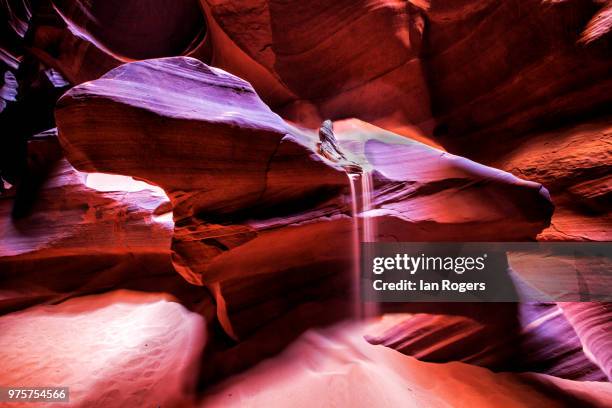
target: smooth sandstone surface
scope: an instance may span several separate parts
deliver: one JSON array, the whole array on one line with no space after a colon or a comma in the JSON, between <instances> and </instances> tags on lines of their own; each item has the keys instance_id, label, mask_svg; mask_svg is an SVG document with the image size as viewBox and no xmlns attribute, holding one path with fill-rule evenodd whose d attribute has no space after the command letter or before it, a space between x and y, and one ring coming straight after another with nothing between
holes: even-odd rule
<instances>
[{"instance_id":1,"label":"smooth sandstone surface","mask_svg":"<svg viewBox=\"0 0 612 408\"><path fill-rule=\"evenodd\" d=\"M591 21L602 21L601 14L606 2L590 1L541 1L537 0L483 1L478 0L451 2L432 0L425 2L427 21L427 50L423 56L425 71L431 80L429 89L433 112L438 124L436 132L450 150L472 158L494 158L509 151L525 132L562 127L569 116L578 122L583 116L586 123L593 117L607 112L605 106L609 104L612 84L609 34L604 29L596 40L585 42L583 37L592 31Z\"/></svg>"},{"instance_id":2,"label":"smooth sandstone surface","mask_svg":"<svg viewBox=\"0 0 612 408\"><path fill-rule=\"evenodd\" d=\"M568 302L564 302L559 304L564 314L575 329L579 336L586 355L600 367L607 376L610 381L612 378L612 354L610 351L610 343L612 336L610 336L610 321L612 317L611 307L610 303Z\"/></svg>"},{"instance_id":3,"label":"smooth sandstone surface","mask_svg":"<svg viewBox=\"0 0 612 408\"><path fill-rule=\"evenodd\" d=\"M158 0L145 5L136 1L114 1L94 2L78 0L54 0L55 8L69 25L71 31L98 46L127 59L142 59L169 56L186 52L200 41L206 31L206 25L198 0L184 0L172 1Z\"/></svg>"},{"instance_id":4,"label":"smooth sandstone surface","mask_svg":"<svg viewBox=\"0 0 612 408\"><path fill-rule=\"evenodd\" d=\"M212 50L212 63L249 81L269 105L282 112L284 117L314 127L327 118L337 119L355 116L370 121L392 118L394 123L411 123L426 130L430 115L426 82L419 57L425 25L421 10L405 1L338 1L331 3L323 1L301 2L297 1L281 2L264 0L232 2L224 0L201 0L209 25Z\"/></svg>"},{"instance_id":5,"label":"smooth sandstone surface","mask_svg":"<svg viewBox=\"0 0 612 408\"><path fill-rule=\"evenodd\" d=\"M590 360L583 351L582 333L577 333L565 316L564 311L555 304L526 304L516 305L514 313L518 318L513 326L511 310L505 312L498 304L488 306L496 313L486 314L479 303L475 308L479 313L459 315L455 313L458 307L442 309L438 312L384 315L380 321L368 328L365 337L368 342L386 346L423 361L439 363L458 361L489 368L495 371L536 372L574 380L605 381L607 377L598 362Z\"/></svg>"},{"instance_id":6,"label":"smooth sandstone surface","mask_svg":"<svg viewBox=\"0 0 612 408\"><path fill-rule=\"evenodd\" d=\"M608 383L568 381L545 375L499 373L457 362L442 364L425 363L387 348L368 344L362 337L363 327L340 326L306 333L282 354L220 384L206 393L199 406L278 406L309 407L323 405L362 407L380 406L389 407L409 405L435 407L461 406L482 407L496 406L513 407L533 406L562 407L569 405L606 406L612 401L612 385Z\"/></svg>"},{"instance_id":7,"label":"smooth sandstone surface","mask_svg":"<svg viewBox=\"0 0 612 408\"><path fill-rule=\"evenodd\" d=\"M0 317L0 353L3 363L2 386L46 386L69 387L69 404L53 403L53 406L87 407L186 406L193 400L196 374L199 366L199 356L206 338L205 326L202 317L189 311L166 295L120 290L99 295L75 298L55 305L41 305ZM32 406L31 402L11 406Z\"/></svg>"}]
</instances>

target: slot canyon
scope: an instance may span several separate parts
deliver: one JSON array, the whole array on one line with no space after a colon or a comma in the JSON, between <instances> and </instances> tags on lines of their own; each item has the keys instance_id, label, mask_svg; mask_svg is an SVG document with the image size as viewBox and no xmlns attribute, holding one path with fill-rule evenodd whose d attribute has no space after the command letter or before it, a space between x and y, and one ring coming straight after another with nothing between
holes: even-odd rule
<instances>
[{"instance_id":1,"label":"slot canyon","mask_svg":"<svg viewBox=\"0 0 612 408\"><path fill-rule=\"evenodd\" d=\"M0 3L0 305L0 407L104 407L612 407L612 199L612 0L149 0L7 0ZM391 243L518 243L607 247L607 258L591 260L572 253L552 252L543 259L525 251L495 258L496 283L510 285L523 301L364 301L361 272L370 248ZM16 388L67 387L69 399L54 402L9 397ZM568 296L536 301L529 297L551 283Z\"/></svg>"}]
</instances>

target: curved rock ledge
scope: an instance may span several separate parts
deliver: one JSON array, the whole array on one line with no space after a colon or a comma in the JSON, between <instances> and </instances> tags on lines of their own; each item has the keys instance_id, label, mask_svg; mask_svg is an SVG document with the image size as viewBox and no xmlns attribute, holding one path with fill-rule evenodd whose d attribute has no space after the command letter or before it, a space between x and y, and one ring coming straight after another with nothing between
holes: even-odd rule
<instances>
[{"instance_id":1,"label":"curved rock ledge","mask_svg":"<svg viewBox=\"0 0 612 408\"><path fill-rule=\"evenodd\" d=\"M293 306L310 298L347 291L352 249L352 228L348 179L342 168L315 153L318 137L314 131L295 128L270 111L247 82L193 59L179 57L127 63L99 79L73 88L60 99L56 112L60 140L70 162L79 170L131 175L164 188L173 205L175 225L172 245L174 266L191 283L208 285L217 297L219 319L228 333L238 339ZM377 220L381 239L404 240L504 240L533 239L548 223L553 209L545 189L537 183L523 181L511 175L435 149L359 121L338 122L336 132L341 148L366 170L374 173L374 209L367 214ZM313 288L328 287L329 293L322 294Z\"/></svg>"}]
</instances>

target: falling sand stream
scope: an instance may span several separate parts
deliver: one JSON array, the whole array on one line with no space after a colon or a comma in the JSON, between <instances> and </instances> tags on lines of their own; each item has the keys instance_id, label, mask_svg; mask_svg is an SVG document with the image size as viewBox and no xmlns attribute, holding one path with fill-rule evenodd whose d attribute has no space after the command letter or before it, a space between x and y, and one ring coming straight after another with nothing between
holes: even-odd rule
<instances>
[{"instance_id":1,"label":"falling sand stream","mask_svg":"<svg viewBox=\"0 0 612 408\"><path fill-rule=\"evenodd\" d=\"M351 214L353 223L352 232L353 270L352 275L353 311L353 315L358 318L366 318L376 315L378 311L376 303L362 301L361 296L361 278L362 242L376 242L376 221L369 211L374 209L373 200L373 181L372 172L364 170L361 174L351 173L347 173L350 185L351 195Z\"/></svg>"},{"instance_id":2,"label":"falling sand stream","mask_svg":"<svg viewBox=\"0 0 612 408\"><path fill-rule=\"evenodd\" d=\"M332 120L325 120L319 130L319 139L318 150L319 154L343 167L346 172L350 185L351 199L352 237L352 251L353 269L351 278L352 282L353 304L353 315L357 318L362 318L377 315L377 308L375 302L362 302L361 295L361 280L360 267L362 256L361 242L375 242L377 233L376 223L370 211L374 209L373 200L374 186L372 172L365 159L356 158L349 152L343 152L334 134Z\"/></svg>"}]
</instances>

